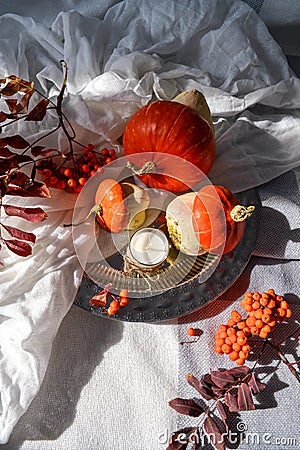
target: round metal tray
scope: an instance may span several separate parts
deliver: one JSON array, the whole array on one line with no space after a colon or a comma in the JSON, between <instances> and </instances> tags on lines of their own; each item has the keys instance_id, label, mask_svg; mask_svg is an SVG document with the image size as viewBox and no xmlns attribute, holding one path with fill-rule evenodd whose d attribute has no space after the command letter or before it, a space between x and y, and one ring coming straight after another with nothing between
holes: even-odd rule
<instances>
[{"instance_id":1,"label":"round metal tray","mask_svg":"<svg viewBox=\"0 0 300 450\"><path fill-rule=\"evenodd\" d=\"M247 221L244 234L242 239L232 252L223 256L216 261L213 255L207 254L198 257L189 277L176 286L154 295L137 297L132 297L126 307L122 307L115 316L108 316L103 309L92 306L88 301L103 288L86 276L84 276L76 297L74 304L99 316L117 320L133 322L153 322L169 320L191 313L206 305L226 291L237 279L243 271L249 260L255 245L257 234L261 203L256 190L251 189L235 195L243 205L255 205L255 211ZM96 266L93 270L98 270Z\"/></svg>"}]
</instances>

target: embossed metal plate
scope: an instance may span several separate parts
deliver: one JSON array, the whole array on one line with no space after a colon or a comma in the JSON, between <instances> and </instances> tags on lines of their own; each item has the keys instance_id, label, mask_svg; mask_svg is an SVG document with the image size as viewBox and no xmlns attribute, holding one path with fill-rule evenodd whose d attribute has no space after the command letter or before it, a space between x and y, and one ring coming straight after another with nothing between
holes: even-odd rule
<instances>
[{"instance_id":1,"label":"embossed metal plate","mask_svg":"<svg viewBox=\"0 0 300 450\"><path fill-rule=\"evenodd\" d=\"M233 284L242 273L250 258L255 245L257 235L261 203L256 190L251 189L236 195L242 205L255 205L255 211L247 221L243 238L232 252L221 257L216 266L208 278L203 276L214 262L214 256L207 254L197 258L196 266L198 273L193 272L189 278L178 285L155 295L130 298L130 303L113 316L108 316L102 309L91 306L88 301L103 288L85 276L77 293L74 304L99 316L117 320L135 322L155 322L168 320L188 314L199 309L221 295Z\"/></svg>"}]
</instances>

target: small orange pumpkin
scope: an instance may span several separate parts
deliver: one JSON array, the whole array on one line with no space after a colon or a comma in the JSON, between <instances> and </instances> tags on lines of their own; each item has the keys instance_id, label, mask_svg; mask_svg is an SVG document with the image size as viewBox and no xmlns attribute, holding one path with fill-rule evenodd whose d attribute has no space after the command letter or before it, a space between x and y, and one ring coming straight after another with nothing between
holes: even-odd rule
<instances>
[{"instance_id":1,"label":"small orange pumpkin","mask_svg":"<svg viewBox=\"0 0 300 450\"><path fill-rule=\"evenodd\" d=\"M148 207L150 202L149 194L143 189L133 184L125 182L119 182L113 179L105 179L99 185L95 195L95 207L92 208L96 213L96 218L102 228L108 231L116 233L126 230L132 230L137 228L142 225L146 217L145 211Z\"/></svg>"},{"instance_id":2,"label":"small orange pumpkin","mask_svg":"<svg viewBox=\"0 0 300 450\"><path fill-rule=\"evenodd\" d=\"M194 229L200 245L207 252L218 254L226 254L235 248L242 238L245 230L245 221L252 213L255 208L254 206L245 207L241 205L235 195L229 190L223 186L205 185L200 189L195 198L193 206Z\"/></svg>"}]
</instances>

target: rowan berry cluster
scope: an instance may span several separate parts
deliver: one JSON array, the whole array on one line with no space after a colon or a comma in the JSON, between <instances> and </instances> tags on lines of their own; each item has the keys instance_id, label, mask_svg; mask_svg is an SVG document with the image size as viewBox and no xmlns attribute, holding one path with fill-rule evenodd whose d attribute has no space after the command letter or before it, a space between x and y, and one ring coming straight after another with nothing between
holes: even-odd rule
<instances>
[{"instance_id":1,"label":"rowan berry cluster","mask_svg":"<svg viewBox=\"0 0 300 450\"><path fill-rule=\"evenodd\" d=\"M101 172L104 166L116 159L116 154L114 149L103 148L100 152L96 151L93 144L87 144L83 149L82 153L78 157L73 159L71 153L60 164L52 158L41 159L37 163L38 170L44 178L45 184L51 187L65 190L72 193L79 193L89 178L97 172ZM71 167L66 167L68 161Z\"/></svg>"},{"instance_id":2,"label":"rowan berry cluster","mask_svg":"<svg viewBox=\"0 0 300 450\"><path fill-rule=\"evenodd\" d=\"M287 301L280 295L275 294L274 289L270 289L265 292L260 293L256 292L246 292L240 304L248 314L246 318L242 318L241 314L235 310L231 312L231 316L227 323L219 326L218 331L215 336L215 351L219 354L228 354L230 360L234 361L239 365L243 365L249 355L250 349L250 345L248 341L252 336L258 336L263 339L267 338L274 329L277 324L291 317L292 312Z\"/></svg>"},{"instance_id":3,"label":"rowan berry cluster","mask_svg":"<svg viewBox=\"0 0 300 450\"><path fill-rule=\"evenodd\" d=\"M129 290L123 289L120 292L118 297L114 296L113 295L113 299L107 309L107 313L110 317L111 316L115 314L119 311L121 307L127 306L129 302L128 291Z\"/></svg>"}]
</instances>

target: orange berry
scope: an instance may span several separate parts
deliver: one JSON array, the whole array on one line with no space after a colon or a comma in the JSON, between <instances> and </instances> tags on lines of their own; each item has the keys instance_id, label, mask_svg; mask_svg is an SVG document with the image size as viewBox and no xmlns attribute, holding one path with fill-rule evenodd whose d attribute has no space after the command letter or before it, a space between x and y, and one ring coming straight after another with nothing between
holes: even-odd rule
<instances>
[{"instance_id":1,"label":"orange berry","mask_svg":"<svg viewBox=\"0 0 300 450\"><path fill-rule=\"evenodd\" d=\"M268 308L264 308L264 314L267 314L272 315L273 312L271 308L267 307Z\"/></svg>"},{"instance_id":2,"label":"orange berry","mask_svg":"<svg viewBox=\"0 0 300 450\"><path fill-rule=\"evenodd\" d=\"M189 336L195 336L196 334L196 330L193 328L188 328L187 333Z\"/></svg>"},{"instance_id":3,"label":"orange berry","mask_svg":"<svg viewBox=\"0 0 300 450\"><path fill-rule=\"evenodd\" d=\"M249 353L250 352L250 348L251 349L249 344L245 344L247 345L242 346L242 351L245 353Z\"/></svg>"},{"instance_id":4,"label":"orange berry","mask_svg":"<svg viewBox=\"0 0 300 450\"><path fill-rule=\"evenodd\" d=\"M244 360L248 357L248 353L241 351L239 353L239 358L244 359Z\"/></svg>"},{"instance_id":5,"label":"orange berry","mask_svg":"<svg viewBox=\"0 0 300 450\"><path fill-rule=\"evenodd\" d=\"M246 321L244 320L241 321L237 323L237 328L241 330L243 330L246 326Z\"/></svg>"},{"instance_id":6,"label":"orange berry","mask_svg":"<svg viewBox=\"0 0 300 450\"><path fill-rule=\"evenodd\" d=\"M67 184L65 180L58 180L58 182L56 184L56 188L61 189L65 189L65 188Z\"/></svg>"},{"instance_id":7,"label":"orange berry","mask_svg":"<svg viewBox=\"0 0 300 450\"><path fill-rule=\"evenodd\" d=\"M232 350L232 347L229 345L225 343L225 344L222 345L222 350L225 354L229 354Z\"/></svg>"},{"instance_id":8,"label":"orange berry","mask_svg":"<svg viewBox=\"0 0 300 450\"><path fill-rule=\"evenodd\" d=\"M251 333L250 329L248 326L243 329L244 333L245 336L249 336Z\"/></svg>"},{"instance_id":9,"label":"orange berry","mask_svg":"<svg viewBox=\"0 0 300 450\"><path fill-rule=\"evenodd\" d=\"M261 319L263 315L263 313L262 309L259 309L255 311L254 317L257 319Z\"/></svg>"},{"instance_id":10,"label":"orange berry","mask_svg":"<svg viewBox=\"0 0 300 450\"><path fill-rule=\"evenodd\" d=\"M223 331L219 333L219 337L223 339L226 339L227 335L228 334L224 331Z\"/></svg>"},{"instance_id":11,"label":"orange berry","mask_svg":"<svg viewBox=\"0 0 300 450\"><path fill-rule=\"evenodd\" d=\"M222 353L223 355L222 347L221 346L217 346L216 345L215 350L216 353L221 355Z\"/></svg>"},{"instance_id":12,"label":"orange berry","mask_svg":"<svg viewBox=\"0 0 300 450\"><path fill-rule=\"evenodd\" d=\"M241 337L241 336L237 338L237 343L241 345L242 346L246 344L247 342L247 338L245 337Z\"/></svg>"},{"instance_id":13,"label":"orange berry","mask_svg":"<svg viewBox=\"0 0 300 450\"><path fill-rule=\"evenodd\" d=\"M259 301L254 301L252 305L252 308L255 310L260 308L260 304Z\"/></svg>"},{"instance_id":14,"label":"orange berry","mask_svg":"<svg viewBox=\"0 0 300 450\"><path fill-rule=\"evenodd\" d=\"M251 297L256 301L260 300L261 296L258 292L254 292L253 296Z\"/></svg>"},{"instance_id":15,"label":"orange berry","mask_svg":"<svg viewBox=\"0 0 300 450\"><path fill-rule=\"evenodd\" d=\"M225 343L229 345L233 344L232 343L229 335L225 340Z\"/></svg>"},{"instance_id":16,"label":"orange berry","mask_svg":"<svg viewBox=\"0 0 300 450\"><path fill-rule=\"evenodd\" d=\"M237 336L239 337L240 336L244 337L245 336L244 331L245 330L238 330L236 333Z\"/></svg>"},{"instance_id":17,"label":"orange berry","mask_svg":"<svg viewBox=\"0 0 300 450\"><path fill-rule=\"evenodd\" d=\"M258 335L259 331L258 328L257 328L254 326L253 325L250 329L252 335Z\"/></svg>"},{"instance_id":18,"label":"orange berry","mask_svg":"<svg viewBox=\"0 0 300 450\"><path fill-rule=\"evenodd\" d=\"M269 298L263 297L260 299L260 304L263 306L267 306L268 302L269 302Z\"/></svg>"},{"instance_id":19,"label":"orange berry","mask_svg":"<svg viewBox=\"0 0 300 450\"><path fill-rule=\"evenodd\" d=\"M117 312L120 308L120 303L116 300L112 300L110 304L110 308L116 311Z\"/></svg>"},{"instance_id":20,"label":"orange berry","mask_svg":"<svg viewBox=\"0 0 300 450\"><path fill-rule=\"evenodd\" d=\"M227 330L227 335L229 336L233 334L236 334L236 330L232 327L229 327Z\"/></svg>"},{"instance_id":21,"label":"orange berry","mask_svg":"<svg viewBox=\"0 0 300 450\"><path fill-rule=\"evenodd\" d=\"M231 313L231 317L236 323L240 321L241 320L241 316L239 312L238 314L238 311L234 310Z\"/></svg>"},{"instance_id":22,"label":"orange berry","mask_svg":"<svg viewBox=\"0 0 300 450\"><path fill-rule=\"evenodd\" d=\"M268 304L268 307L272 309L273 308L274 308L276 304L274 300L272 299L271 299Z\"/></svg>"},{"instance_id":23,"label":"orange berry","mask_svg":"<svg viewBox=\"0 0 300 450\"><path fill-rule=\"evenodd\" d=\"M275 295L275 293L274 289L270 288L272 289L268 289L267 292L268 294Z\"/></svg>"},{"instance_id":24,"label":"orange berry","mask_svg":"<svg viewBox=\"0 0 300 450\"><path fill-rule=\"evenodd\" d=\"M268 333L261 329L258 335L259 335L260 338L266 339L268 337Z\"/></svg>"},{"instance_id":25,"label":"orange berry","mask_svg":"<svg viewBox=\"0 0 300 450\"><path fill-rule=\"evenodd\" d=\"M229 327L233 327L235 324L235 323L234 319L230 318L227 323Z\"/></svg>"},{"instance_id":26,"label":"orange berry","mask_svg":"<svg viewBox=\"0 0 300 450\"><path fill-rule=\"evenodd\" d=\"M252 304L250 305L247 304L243 306L244 310L247 312L251 312L252 310Z\"/></svg>"},{"instance_id":27,"label":"orange berry","mask_svg":"<svg viewBox=\"0 0 300 450\"><path fill-rule=\"evenodd\" d=\"M218 330L219 332L224 331L226 332L227 328L228 328L227 325L221 324L218 328Z\"/></svg>"},{"instance_id":28,"label":"orange berry","mask_svg":"<svg viewBox=\"0 0 300 450\"><path fill-rule=\"evenodd\" d=\"M246 319L246 323L248 327L252 327L256 324L255 323L256 320L254 316L251 316Z\"/></svg>"},{"instance_id":29,"label":"orange berry","mask_svg":"<svg viewBox=\"0 0 300 450\"><path fill-rule=\"evenodd\" d=\"M232 346L233 350L239 352L242 348L242 346L240 344L236 343L235 342Z\"/></svg>"},{"instance_id":30,"label":"orange berry","mask_svg":"<svg viewBox=\"0 0 300 450\"><path fill-rule=\"evenodd\" d=\"M119 295L121 297L128 297L129 295L129 293L127 289L121 289Z\"/></svg>"},{"instance_id":31,"label":"orange berry","mask_svg":"<svg viewBox=\"0 0 300 450\"><path fill-rule=\"evenodd\" d=\"M287 301L283 300L280 302L280 307L284 309L289 309L289 306Z\"/></svg>"},{"instance_id":32,"label":"orange berry","mask_svg":"<svg viewBox=\"0 0 300 450\"><path fill-rule=\"evenodd\" d=\"M52 171L49 169L44 169L43 171L43 175L45 178L49 178L52 174Z\"/></svg>"},{"instance_id":33,"label":"orange berry","mask_svg":"<svg viewBox=\"0 0 300 450\"><path fill-rule=\"evenodd\" d=\"M260 329L262 328L264 324L261 319L257 319L255 323L255 327L259 329Z\"/></svg>"},{"instance_id":34,"label":"orange berry","mask_svg":"<svg viewBox=\"0 0 300 450\"><path fill-rule=\"evenodd\" d=\"M237 336L235 334L231 334L228 338L229 339L231 344L235 343L237 340Z\"/></svg>"},{"instance_id":35,"label":"orange berry","mask_svg":"<svg viewBox=\"0 0 300 450\"><path fill-rule=\"evenodd\" d=\"M73 188L73 192L76 193L80 193L82 189L82 186L78 185L80 186L76 186Z\"/></svg>"},{"instance_id":36,"label":"orange berry","mask_svg":"<svg viewBox=\"0 0 300 450\"><path fill-rule=\"evenodd\" d=\"M247 298L248 297L252 298L252 292L249 291L244 294L244 299L246 297Z\"/></svg>"},{"instance_id":37,"label":"orange berry","mask_svg":"<svg viewBox=\"0 0 300 450\"><path fill-rule=\"evenodd\" d=\"M124 306L123 307L128 305L129 303L129 298L127 297L120 297L120 306Z\"/></svg>"},{"instance_id":38,"label":"orange berry","mask_svg":"<svg viewBox=\"0 0 300 450\"><path fill-rule=\"evenodd\" d=\"M287 310L286 308L286 318L290 318L292 315L292 310L288 308Z\"/></svg>"},{"instance_id":39,"label":"orange berry","mask_svg":"<svg viewBox=\"0 0 300 450\"><path fill-rule=\"evenodd\" d=\"M72 176L73 171L69 168L64 169L64 172L63 172L66 177L68 177Z\"/></svg>"},{"instance_id":40,"label":"orange berry","mask_svg":"<svg viewBox=\"0 0 300 450\"><path fill-rule=\"evenodd\" d=\"M74 188L76 185L76 181L73 179L68 179L67 183L70 188Z\"/></svg>"},{"instance_id":41,"label":"orange berry","mask_svg":"<svg viewBox=\"0 0 300 450\"><path fill-rule=\"evenodd\" d=\"M58 179L56 176L50 176L48 180L49 183L53 185L55 185L57 183Z\"/></svg>"},{"instance_id":42,"label":"orange berry","mask_svg":"<svg viewBox=\"0 0 300 450\"><path fill-rule=\"evenodd\" d=\"M217 338L216 341L216 345L222 347L222 345L226 344L225 343L225 339Z\"/></svg>"},{"instance_id":43,"label":"orange berry","mask_svg":"<svg viewBox=\"0 0 300 450\"><path fill-rule=\"evenodd\" d=\"M236 364L239 365L244 365L245 361L245 359L241 358L239 358L235 360Z\"/></svg>"},{"instance_id":44,"label":"orange berry","mask_svg":"<svg viewBox=\"0 0 300 450\"><path fill-rule=\"evenodd\" d=\"M271 331L271 327L267 324L265 324L261 329L261 331L266 332L268 335Z\"/></svg>"},{"instance_id":45,"label":"orange berry","mask_svg":"<svg viewBox=\"0 0 300 450\"><path fill-rule=\"evenodd\" d=\"M266 323L270 322L271 318L272 317L268 314L264 313L263 314L261 318L261 320L265 323Z\"/></svg>"},{"instance_id":46,"label":"orange berry","mask_svg":"<svg viewBox=\"0 0 300 450\"><path fill-rule=\"evenodd\" d=\"M282 308L277 308L277 309L276 311L278 316L281 317L285 317L286 313L286 310Z\"/></svg>"},{"instance_id":47,"label":"orange berry","mask_svg":"<svg viewBox=\"0 0 300 450\"><path fill-rule=\"evenodd\" d=\"M269 327L273 329L275 327L276 323L276 319L272 318L271 319L268 323Z\"/></svg>"},{"instance_id":48,"label":"orange berry","mask_svg":"<svg viewBox=\"0 0 300 450\"><path fill-rule=\"evenodd\" d=\"M110 307L112 306L109 306L108 310L107 308L107 314L111 316L112 315L114 315L117 311L114 309Z\"/></svg>"},{"instance_id":49,"label":"orange berry","mask_svg":"<svg viewBox=\"0 0 300 450\"><path fill-rule=\"evenodd\" d=\"M233 351L228 354L230 355L228 355L230 360L233 361L237 360L239 357L239 353L237 351Z\"/></svg>"}]
</instances>

